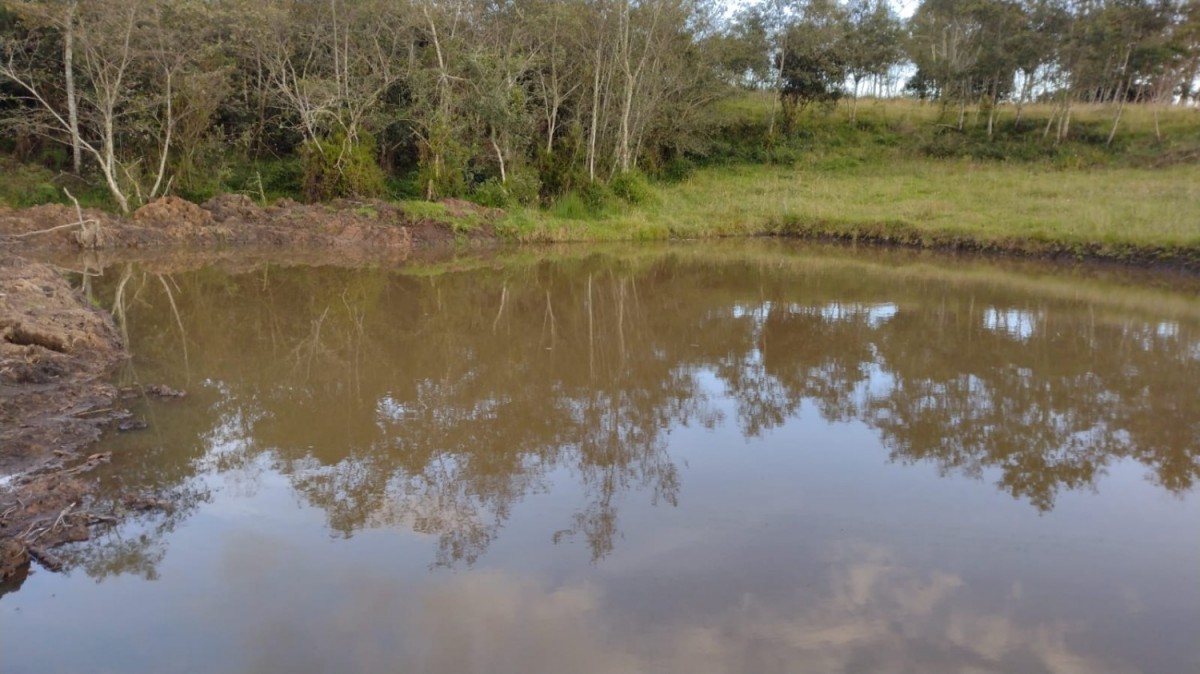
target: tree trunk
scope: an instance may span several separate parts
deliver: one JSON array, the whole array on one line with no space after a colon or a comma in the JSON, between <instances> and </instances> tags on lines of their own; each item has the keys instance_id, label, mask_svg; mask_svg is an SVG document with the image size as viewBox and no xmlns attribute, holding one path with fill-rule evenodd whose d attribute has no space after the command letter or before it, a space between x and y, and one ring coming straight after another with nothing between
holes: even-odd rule
<instances>
[{"instance_id":1,"label":"tree trunk","mask_svg":"<svg viewBox=\"0 0 1200 674\"><path fill-rule=\"evenodd\" d=\"M592 98L591 121L589 132L587 155L589 182L596 182L596 148L599 119L601 72L602 65L601 48L598 41L596 52L596 61L594 65L594 71L592 91Z\"/></svg>"},{"instance_id":2,"label":"tree trunk","mask_svg":"<svg viewBox=\"0 0 1200 674\"><path fill-rule=\"evenodd\" d=\"M859 92L859 77L855 76L853 79L854 82L852 96L850 119L851 124L855 124L858 104Z\"/></svg>"},{"instance_id":3,"label":"tree trunk","mask_svg":"<svg viewBox=\"0 0 1200 674\"><path fill-rule=\"evenodd\" d=\"M496 154L499 163L499 167L502 185L507 182L506 166L503 152L502 152L493 135L490 139L491 144Z\"/></svg>"},{"instance_id":4,"label":"tree trunk","mask_svg":"<svg viewBox=\"0 0 1200 674\"><path fill-rule=\"evenodd\" d=\"M1061 142L1065 140L1069 133L1071 113L1072 113L1071 101L1068 99L1064 105L1064 109L1061 115L1059 125L1057 137L1057 142Z\"/></svg>"},{"instance_id":5,"label":"tree trunk","mask_svg":"<svg viewBox=\"0 0 1200 674\"><path fill-rule=\"evenodd\" d=\"M130 210L128 199L124 194L118 182L118 177L116 173L117 164L115 156L113 114L105 115L102 162L101 160L101 169L111 193L117 202L122 214L128 214Z\"/></svg>"},{"instance_id":6,"label":"tree trunk","mask_svg":"<svg viewBox=\"0 0 1200 674\"><path fill-rule=\"evenodd\" d=\"M80 139L78 116L78 109L73 68L74 56L74 29L76 4L72 3L68 6L64 36L64 72L72 152L72 163L74 174L80 174L82 161L82 147Z\"/></svg>"},{"instance_id":7,"label":"tree trunk","mask_svg":"<svg viewBox=\"0 0 1200 674\"><path fill-rule=\"evenodd\" d=\"M993 77L991 92L991 97L988 114L987 129L987 134L989 141L993 139L996 116L999 105L998 97L999 85L999 76L998 74Z\"/></svg>"},{"instance_id":8,"label":"tree trunk","mask_svg":"<svg viewBox=\"0 0 1200 674\"><path fill-rule=\"evenodd\" d=\"M166 173L167 165L172 139L174 123L172 98L173 94L172 81L174 75L167 69L165 75L166 81L165 100L166 108L165 131L160 153L160 161L156 179L148 198L153 200L158 194L160 188L163 184L163 180Z\"/></svg>"},{"instance_id":9,"label":"tree trunk","mask_svg":"<svg viewBox=\"0 0 1200 674\"><path fill-rule=\"evenodd\" d=\"M1121 96L1117 109L1106 143L1106 147L1109 147L1114 140L1125 105L1125 96ZM1156 131L1157 129L1157 115L1156 117Z\"/></svg>"}]
</instances>

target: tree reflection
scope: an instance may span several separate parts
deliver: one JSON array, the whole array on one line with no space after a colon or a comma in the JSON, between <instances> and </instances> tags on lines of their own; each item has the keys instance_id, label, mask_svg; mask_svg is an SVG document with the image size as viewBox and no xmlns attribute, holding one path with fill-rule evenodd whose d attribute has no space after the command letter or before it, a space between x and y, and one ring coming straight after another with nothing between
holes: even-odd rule
<instances>
[{"instance_id":1,"label":"tree reflection","mask_svg":"<svg viewBox=\"0 0 1200 674\"><path fill-rule=\"evenodd\" d=\"M1195 326L1182 322L1154 324L1071 299L1041 299L996 285L897 281L884 273L871 277L829 264L728 262L717 268L670 254L647 260L603 257L519 265L422 277L378 270L264 267L256 272L228 275L209 269L175 275L174 298L191 351L185 366L164 283L130 281L129 330L141 379L186 387L194 392L133 466L119 466L126 490L181 485L200 472L244 473L247 490L264 463L288 477L300 498L325 512L330 529L345 537L371 527L402 527L438 537L436 564L472 563L482 556L521 501L567 480L577 485L581 501L552 539L583 538L594 560L609 554L619 536L619 501L627 493L675 506L682 478L665 436L676 426L724 424L716 399L732 398L740 430L747 436L765 435L810 407L828 422L857 422L874 428L897 463L934 462L943 473L995 480L998 487L1046 512L1060 491L1092 486L1108 466L1128 458L1146 466L1161 487L1176 494L1191 489L1200 473L1200 349Z\"/></svg>"}]
</instances>

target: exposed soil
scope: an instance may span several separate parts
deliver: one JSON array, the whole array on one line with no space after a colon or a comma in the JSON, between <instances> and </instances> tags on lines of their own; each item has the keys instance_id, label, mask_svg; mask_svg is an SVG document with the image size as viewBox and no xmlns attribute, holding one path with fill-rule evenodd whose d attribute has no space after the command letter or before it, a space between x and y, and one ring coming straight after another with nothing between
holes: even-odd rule
<instances>
[{"instance_id":1,"label":"exposed soil","mask_svg":"<svg viewBox=\"0 0 1200 674\"><path fill-rule=\"evenodd\" d=\"M104 426L122 415L115 405L119 393L109 380L113 367L124 358L124 351L111 318L92 307L52 267L10 256L0 256L0 580L9 577L27 565L31 555L42 559L47 566L55 566L49 549L64 542L87 538L89 525L104 517L86 511L84 505L91 485L80 476L106 460L104 455L83 456L83 450L98 439Z\"/></svg>"},{"instance_id":2,"label":"exposed soil","mask_svg":"<svg viewBox=\"0 0 1200 674\"><path fill-rule=\"evenodd\" d=\"M493 225L500 212L456 200L444 202L452 219L469 216L477 224L468 231L456 233L452 223L407 213L402 206L378 200L339 200L325 204L301 204L284 198L265 208L245 196L226 194L197 205L176 197L165 197L145 205L124 219L95 209L82 210L84 224L78 225L81 216L74 208L58 205L46 205L24 209L0 209L0 242L11 249L68 250L88 249L173 248L213 249L255 247L318 248L367 251L402 259L414 248L459 241L488 242L496 239Z\"/></svg>"},{"instance_id":3,"label":"exposed soil","mask_svg":"<svg viewBox=\"0 0 1200 674\"><path fill-rule=\"evenodd\" d=\"M774 234L783 237L822 241L848 242L938 251L977 253L1054 261L1080 261L1171 270L1181 270L1191 273L1200 272L1200 250L1193 246L1159 246L1119 243L1077 243L1026 237L1015 237L996 240L979 238L970 234L959 234L925 231L900 222L865 223L852 225L819 221L790 221L779 223L774 229Z\"/></svg>"}]
</instances>

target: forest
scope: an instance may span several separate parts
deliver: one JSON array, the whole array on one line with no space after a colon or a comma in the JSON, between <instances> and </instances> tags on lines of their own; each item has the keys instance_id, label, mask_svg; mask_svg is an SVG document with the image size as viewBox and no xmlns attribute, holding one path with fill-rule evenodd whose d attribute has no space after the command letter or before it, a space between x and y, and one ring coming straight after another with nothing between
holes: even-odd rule
<instances>
[{"instance_id":1,"label":"forest","mask_svg":"<svg viewBox=\"0 0 1200 674\"><path fill-rule=\"evenodd\" d=\"M795 157L772 152L805 133L804 120L819 110L851 129L858 123L860 99L906 98L936 110L938 132L975 134L984 144L1018 128L1042 148L1080 141L1108 147L1122 134L1122 117L1136 107L1162 141L1160 114L1200 104L1200 4L1189 0L924 0L905 18L886 0L766 0L734 4L705 0L10 0L0 3L0 154L6 173L39 166L57 177L22 193L23 204L59 200L65 183L122 213L167 193L199 201L222 191L320 201L346 196L422 199L467 198L488 206L548 205L566 196L588 203L614 195L636 203L650 180L678 179L696 167L735 156L768 163ZM1103 107L1104 129L1078 130L1076 109ZM730 102L753 100L737 124L729 123Z\"/></svg>"}]
</instances>

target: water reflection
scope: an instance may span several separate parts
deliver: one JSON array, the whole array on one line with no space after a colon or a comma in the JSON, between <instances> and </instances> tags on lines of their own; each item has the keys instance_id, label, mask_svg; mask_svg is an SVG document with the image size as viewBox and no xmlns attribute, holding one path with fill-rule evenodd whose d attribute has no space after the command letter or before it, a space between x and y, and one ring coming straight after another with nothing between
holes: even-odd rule
<instances>
[{"instance_id":1,"label":"water reflection","mask_svg":"<svg viewBox=\"0 0 1200 674\"><path fill-rule=\"evenodd\" d=\"M124 381L186 388L187 398L141 403L150 430L110 438L115 462L101 475L107 494L154 494L175 504L65 553L73 575L36 574L0 604L5 671L123 671L1070 672L1195 670L1200 543L1191 532L1200 460L1200 305L1194 294L1103 281L867 261L789 250L672 247L611 254L467 259L389 270L255 265L241 268L116 265L94 287L99 302L117 304L136 356ZM113 605L136 607L118 622L110 620ZM75 648L52 648L65 635Z\"/></svg>"},{"instance_id":2,"label":"water reflection","mask_svg":"<svg viewBox=\"0 0 1200 674\"><path fill-rule=\"evenodd\" d=\"M1188 318L1163 323L1079 300L1040 297L996 283L896 282L886 273L811 263L803 257L711 265L682 254L629 260L601 256L553 262L534 262L425 276L387 271L267 266L237 275L206 268L165 277L127 268L119 272L137 366L129 376L191 389L150 440L134 439L139 458L117 465L125 489L185 485L197 473L241 474L240 488L252 491L260 457L290 480L297 496L326 512L328 527L342 537L364 528L400 527L438 537L437 564L473 563L484 553L521 499L550 488L550 475L560 471L575 481L581 502L553 533L554 540L582 538L596 561L612 551L619 532L618 495L644 491L651 502L676 505L681 491L680 466L667 450L666 435L676 428L734 423L747 438L766 434L810 410L828 422L857 422L874 429L896 463L934 463L941 472L986 480L1040 511L1050 511L1061 491L1097 487L1107 467L1128 458L1140 462L1160 487L1178 495L1191 489L1200 473L1200 333ZM714 397L733 399L737 418L727 419Z\"/></svg>"},{"instance_id":3,"label":"water reflection","mask_svg":"<svg viewBox=\"0 0 1200 674\"><path fill-rule=\"evenodd\" d=\"M832 672L1038 672L1087 673L1120 671L1072 642L1085 630L1082 623L1059 619L1027 619L1018 614L982 614L960 605L968 590L962 577L938 569L927 573L902 566L887 547L845 541L827 552L828 570L807 587L786 587L771 595L746 594L729 606L701 615L672 615L653 622L612 609L612 598L603 585L583 580L554 585L527 573L491 570L465 576L440 577L413 587L397 583L387 575L361 571L336 581L333 593L306 593L294 604L271 611L267 619L244 627L251 671L324 672L328 671L461 673L494 672ZM225 563L251 569L239 575L239 591L254 593L277 582L264 559L279 562L278 541L245 542ZM1015 583L1002 599L1009 604L1020 602L1024 589ZM300 560L298 571L319 575L322 569ZM325 635L322 643L312 641L312 633ZM296 620L297 611L314 619Z\"/></svg>"}]
</instances>

